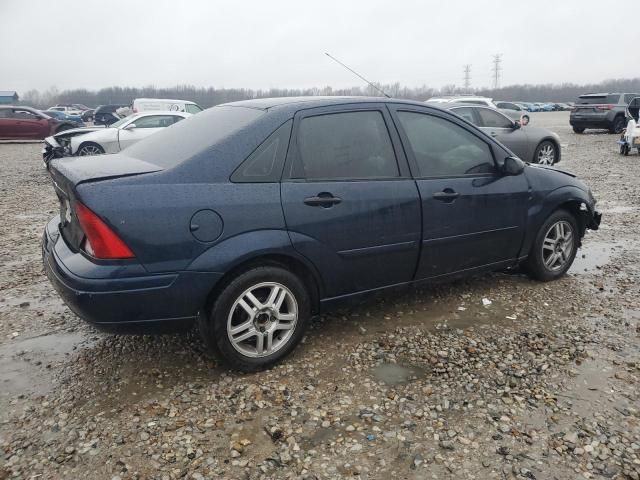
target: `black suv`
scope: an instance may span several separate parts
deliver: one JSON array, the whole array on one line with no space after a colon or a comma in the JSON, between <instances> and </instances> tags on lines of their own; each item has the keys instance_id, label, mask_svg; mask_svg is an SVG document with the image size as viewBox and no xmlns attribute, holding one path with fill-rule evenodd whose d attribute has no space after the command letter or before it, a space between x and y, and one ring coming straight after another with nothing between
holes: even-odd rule
<instances>
[{"instance_id":1,"label":"black suv","mask_svg":"<svg viewBox=\"0 0 640 480\"><path fill-rule=\"evenodd\" d=\"M111 105L101 105L97 107L94 113L94 123L98 125L110 125L114 123L120 119L115 113L118 109L128 105L122 104L113 104Z\"/></svg>"},{"instance_id":2,"label":"black suv","mask_svg":"<svg viewBox=\"0 0 640 480\"><path fill-rule=\"evenodd\" d=\"M603 129L608 129L610 133L621 133L626 126L625 109L629 102L634 98L640 95L636 93L601 93L595 94L591 93L582 95L578 98L570 115L570 122L575 133L583 133L586 128Z\"/></svg>"}]
</instances>

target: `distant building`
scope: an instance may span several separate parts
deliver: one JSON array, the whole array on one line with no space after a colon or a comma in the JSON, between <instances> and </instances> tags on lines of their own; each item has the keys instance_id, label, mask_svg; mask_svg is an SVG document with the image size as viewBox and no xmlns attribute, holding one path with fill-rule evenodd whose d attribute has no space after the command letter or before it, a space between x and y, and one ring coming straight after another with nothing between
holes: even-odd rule
<instances>
[{"instance_id":1,"label":"distant building","mask_svg":"<svg viewBox=\"0 0 640 480\"><path fill-rule=\"evenodd\" d=\"M17 92L13 91L0 91L0 104L13 104L18 102L19 98Z\"/></svg>"}]
</instances>

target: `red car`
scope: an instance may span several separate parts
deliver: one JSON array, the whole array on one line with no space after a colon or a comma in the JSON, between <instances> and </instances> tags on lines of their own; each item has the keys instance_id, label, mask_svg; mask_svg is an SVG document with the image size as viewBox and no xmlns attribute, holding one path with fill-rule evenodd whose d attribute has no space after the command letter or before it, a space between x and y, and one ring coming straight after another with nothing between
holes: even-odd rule
<instances>
[{"instance_id":1,"label":"red car","mask_svg":"<svg viewBox=\"0 0 640 480\"><path fill-rule=\"evenodd\" d=\"M29 107L7 106L0 106L0 139L43 139L67 129L76 127L72 123L58 120L50 117L37 110Z\"/></svg>"}]
</instances>

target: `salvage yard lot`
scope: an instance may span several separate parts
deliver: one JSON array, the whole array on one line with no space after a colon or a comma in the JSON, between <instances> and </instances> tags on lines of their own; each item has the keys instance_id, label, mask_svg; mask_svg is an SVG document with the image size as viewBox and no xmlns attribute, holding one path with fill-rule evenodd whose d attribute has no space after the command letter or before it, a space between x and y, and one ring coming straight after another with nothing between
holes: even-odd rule
<instances>
[{"instance_id":1,"label":"salvage yard lot","mask_svg":"<svg viewBox=\"0 0 640 480\"><path fill-rule=\"evenodd\" d=\"M557 166L577 173L592 189L604 216L601 230L589 233L568 276L544 285L517 274L493 274L446 285L383 293L316 318L302 345L281 364L265 372L245 376L224 370L206 357L196 333L154 337L114 336L97 331L77 318L62 303L42 272L39 242L45 222L57 212L57 202L40 158L40 144L0 144L0 213L3 223L0 251L0 478L352 478L375 479L399 478L639 478L640 468L640 223L640 155L618 156L615 135L596 132L579 136L570 131L567 112L531 114L532 124L552 129L562 137L562 162Z\"/></svg>"}]
</instances>

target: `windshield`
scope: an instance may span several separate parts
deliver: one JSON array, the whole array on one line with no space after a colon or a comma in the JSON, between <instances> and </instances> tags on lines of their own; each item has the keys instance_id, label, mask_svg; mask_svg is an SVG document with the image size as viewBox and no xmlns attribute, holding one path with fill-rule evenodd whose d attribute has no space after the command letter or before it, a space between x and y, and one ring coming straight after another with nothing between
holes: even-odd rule
<instances>
[{"instance_id":1,"label":"windshield","mask_svg":"<svg viewBox=\"0 0 640 480\"><path fill-rule=\"evenodd\" d=\"M194 114L195 114L200 112L204 110L198 105L196 104L186 104L185 106L186 112Z\"/></svg>"},{"instance_id":2,"label":"windshield","mask_svg":"<svg viewBox=\"0 0 640 480\"><path fill-rule=\"evenodd\" d=\"M127 116L110 125L109 127L114 128L118 128L120 127L129 121L134 117L131 116Z\"/></svg>"},{"instance_id":3,"label":"windshield","mask_svg":"<svg viewBox=\"0 0 640 480\"><path fill-rule=\"evenodd\" d=\"M141 141L126 149L126 153L131 156L167 168L175 166L190 158L242 129L264 114L264 111L245 107L220 106L211 108L171 126L147 139Z\"/></svg>"},{"instance_id":4,"label":"windshield","mask_svg":"<svg viewBox=\"0 0 640 480\"><path fill-rule=\"evenodd\" d=\"M611 95L586 96L579 97L576 103L581 105L598 104L617 104L619 100L620 96L619 94L615 94Z\"/></svg>"}]
</instances>

